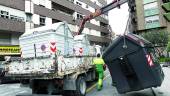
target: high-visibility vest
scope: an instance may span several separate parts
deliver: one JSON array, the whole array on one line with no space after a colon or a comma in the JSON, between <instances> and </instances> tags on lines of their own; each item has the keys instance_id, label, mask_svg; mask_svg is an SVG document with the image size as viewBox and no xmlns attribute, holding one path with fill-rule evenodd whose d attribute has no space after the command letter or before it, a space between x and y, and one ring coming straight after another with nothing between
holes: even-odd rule
<instances>
[{"instance_id":1,"label":"high-visibility vest","mask_svg":"<svg viewBox=\"0 0 170 96\"><path fill-rule=\"evenodd\" d=\"M101 58L96 58L93 60L93 64L95 64L97 72L98 71L104 71L103 68L104 63L105 64L103 59Z\"/></svg>"}]
</instances>

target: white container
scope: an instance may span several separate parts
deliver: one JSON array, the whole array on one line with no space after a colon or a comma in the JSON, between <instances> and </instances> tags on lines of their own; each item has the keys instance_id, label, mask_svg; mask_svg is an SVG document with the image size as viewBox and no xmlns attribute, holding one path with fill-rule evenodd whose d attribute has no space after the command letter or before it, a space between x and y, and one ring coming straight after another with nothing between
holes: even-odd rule
<instances>
[{"instance_id":1,"label":"white container","mask_svg":"<svg viewBox=\"0 0 170 96\"><path fill-rule=\"evenodd\" d=\"M22 58L34 58L42 56L42 57L45 56L51 55L52 51L56 46L56 52L60 52L61 55L64 55L73 54L73 44L74 42L72 34L66 23L61 22L59 23L53 24L49 26L45 26L29 30L29 31L24 34L19 38L22 55ZM55 43L54 45L52 44Z\"/></svg>"}]
</instances>

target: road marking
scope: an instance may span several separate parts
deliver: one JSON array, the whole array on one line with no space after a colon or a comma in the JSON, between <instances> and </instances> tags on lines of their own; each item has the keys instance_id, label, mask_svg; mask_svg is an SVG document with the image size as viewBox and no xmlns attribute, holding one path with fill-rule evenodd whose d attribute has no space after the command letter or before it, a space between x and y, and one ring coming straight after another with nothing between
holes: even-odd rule
<instances>
[{"instance_id":1,"label":"road marking","mask_svg":"<svg viewBox=\"0 0 170 96\"><path fill-rule=\"evenodd\" d=\"M18 92L18 94L22 93L26 93L27 91L25 89L24 91Z\"/></svg>"},{"instance_id":2,"label":"road marking","mask_svg":"<svg viewBox=\"0 0 170 96\"><path fill-rule=\"evenodd\" d=\"M92 92L92 88L93 90L97 85L97 83L96 83L93 85L89 88L88 88L86 92L89 93L91 90ZM110 76L111 75L108 75L104 77L103 81Z\"/></svg>"}]
</instances>

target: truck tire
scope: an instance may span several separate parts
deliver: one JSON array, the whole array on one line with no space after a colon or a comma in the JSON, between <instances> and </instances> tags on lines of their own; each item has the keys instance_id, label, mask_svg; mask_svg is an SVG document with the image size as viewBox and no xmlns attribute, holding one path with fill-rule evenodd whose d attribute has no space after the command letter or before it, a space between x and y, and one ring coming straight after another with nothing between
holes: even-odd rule
<instances>
[{"instance_id":1,"label":"truck tire","mask_svg":"<svg viewBox=\"0 0 170 96\"><path fill-rule=\"evenodd\" d=\"M83 77L79 77L76 82L76 90L74 92L73 90L74 96L85 96L86 94L86 88L87 88L85 79Z\"/></svg>"},{"instance_id":2,"label":"truck tire","mask_svg":"<svg viewBox=\"0 0 170 96\"><path fill-rule=\"evenodd\" d=\"M43 94L41 93L43 89L41 87L40 89L40 84L38 83L41 83L37 80L33 80L30 84L32 90L32 94ZM44 91L45 91L45 90L44 89Z\"/></svg>"},{"instance_id":3,"label":"truck tire","mask_svg":"<svg viewBox=\"0 0 170 96\"><path fill-rule=\"evenodd\" d=\"M84 78L82 77L78 77L76 81L76 90L72 91L73 90L64 90L62 95L65 96L85 96L86 94L86 90L87 86L86 88L86 82Z\"/></svg>"},{"instance_id":4,"label":"truck tire","mask_svg":"<svg viewBox=\"0 0 170 96\"><path fill-rule=\"evenodd\" d=\"M36 80L31 80L30 85L31 90L32 88L32 94L37 94L37 87Z\"/></svg>"}]
</instances>

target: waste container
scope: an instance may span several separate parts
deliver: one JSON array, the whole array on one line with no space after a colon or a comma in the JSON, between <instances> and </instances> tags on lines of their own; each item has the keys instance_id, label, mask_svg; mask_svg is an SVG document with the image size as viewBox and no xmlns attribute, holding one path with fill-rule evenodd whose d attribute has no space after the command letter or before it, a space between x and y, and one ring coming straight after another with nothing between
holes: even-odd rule
<instances>
[{"instance_id":1,"label":"waste container","mask_svg":"<svg viewBox=\"0 0 170 96\"><path fill-rule=\"evenodd\" d=\"M134 34L128 34L124 36L120 36L115 39L105 51L103 54L103 58L109 69L112 79L116 84L116 87L119 93L126 93L126 92L142 90L142 89L160 86L164 78L164 74L158 61L155 55L153 46L150 42L139 36Z\"/></svg>"}]
</instances>

